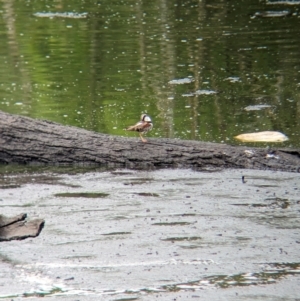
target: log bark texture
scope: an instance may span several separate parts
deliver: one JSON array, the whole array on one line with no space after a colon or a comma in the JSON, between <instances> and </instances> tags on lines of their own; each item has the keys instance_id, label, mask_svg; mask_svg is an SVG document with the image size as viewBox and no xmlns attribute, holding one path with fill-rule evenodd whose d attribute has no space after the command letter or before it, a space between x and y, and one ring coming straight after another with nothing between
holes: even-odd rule
<instances>
[{"instance_id":1,"label":"log bark texture","mask_svg":"<svg viewBox=\"0 0 300 301\"><path fill-rule=\"evenodd\" d=\"M149 138L147 143L142 143L139 138L128 138L97 133L74 127L64 126L53 122L33 119L26 117L8 114L0 111L0 163L40 164L52 164L63 165L67 164L86 165L106 165L111 167L144 168L176 167L183 168L194 168L202 170L209 170L219 168L242 168L275 170L300 172L300 149L264 149L245 146L233 146L222 144L172 139L163 139Z\"/></svg>"}]
</instances>

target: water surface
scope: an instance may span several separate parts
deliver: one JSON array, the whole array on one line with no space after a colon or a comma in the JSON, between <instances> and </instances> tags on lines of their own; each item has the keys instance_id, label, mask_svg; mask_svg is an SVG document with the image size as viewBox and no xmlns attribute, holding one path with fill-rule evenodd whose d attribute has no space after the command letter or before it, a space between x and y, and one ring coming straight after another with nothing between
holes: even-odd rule
<instances>
[{"instance_id":1,"label":"water surface","mask_svg":"<svg viewBox=\"0 0 300 301\"><path fill-rule=\"evenodd\" d=\"M300 119L300 55L299 2L253 1L249 0L230 2L218 0L210 1L168 1L164 0L144 1L123 0L85 1L45 1L3 0L0 4L0 58L1 62L0 77L0 109L7 112L45 119L114 135L133 135L122 131L124 127L137 121L142 112L148 112L156 125L149 136L176 138L241 144L232 138L240 133L270 130L280 131L290 138L282 146L299 147Z\"/></svg>"},{"instance_id":2,"label":"water surface","mask_svg":"<svg viewBox=\"0 0 300 301\"><path fill-rule=\"evenodd\" d=\"M245 170L227 170L220 172L201 173L189 170L168 169L152 171L116 170L102 172L98 169L82 173L68 174L68 167L37 172L32 168L25 167L18 173L11 173L10 167L0 168L0 213L10 217L26 211L29 220L45 218L45 227L38 237L18 241L2 242L0 252L0 300L19 300L30 296L32 301L44 296L52 296L57 300L192 300L274 300L274 291L278 300L296 300L299 295L300 275L299 206L300 173Z\"/></svg>"}]
</instances>

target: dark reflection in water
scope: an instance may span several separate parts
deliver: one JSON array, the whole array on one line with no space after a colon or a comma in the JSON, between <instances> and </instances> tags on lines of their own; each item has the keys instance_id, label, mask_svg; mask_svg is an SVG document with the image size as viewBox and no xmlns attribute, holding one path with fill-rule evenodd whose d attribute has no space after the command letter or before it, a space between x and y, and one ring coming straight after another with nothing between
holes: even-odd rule
<instances>
[{"instance_id":1,"label":"dark reflection in water","mask_svg":"<svg viewBox=\"0 0 300 301\"><path fill-rule=\"evenodd\" d=\"M0 78L0 110L54 121L114 135L132 135L123 131L124 127L135 122L142 112L148 112L154 121L154 127L150 137L169 137L229 143L239 143L232 138L240 133L270 130L281 131L290 138L283 146L300 147L300 55L299 2L252 1L248 0L232 2L222 1L168 1L164 0L144 1L119 0L89 1L21 1L3 0L0 4L1 15L0 24L0 57L1 61ZM253 106L251 110L245 108Z\"/></svg>"}]
</instances>

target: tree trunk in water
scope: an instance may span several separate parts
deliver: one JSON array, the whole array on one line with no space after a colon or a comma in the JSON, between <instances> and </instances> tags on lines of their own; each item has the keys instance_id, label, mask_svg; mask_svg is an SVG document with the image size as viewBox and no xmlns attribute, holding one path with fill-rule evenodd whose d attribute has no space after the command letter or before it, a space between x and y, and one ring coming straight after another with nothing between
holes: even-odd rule
<instances>
[{"instance_id":1,"label":"tree trunk in water","mask_svg":"<svg viewBox=\"0 0 300 301\"><path fill-rule=\"evenodd\" d=\"M164 167L195 168L201 170L210 170L224 168L243 168L276 170L300 172L300 149L263 149L251 147L234 146L212 143L171 139L159 139L149 138L147 143L142 143L139 138L128 138L97 133L78 128L62 125L48 121L36 120L26 117L8 114L0 111L0 163L43 164L53 164L62 165L66 164L83 165L105 165L111 167L123 167L140 169Z\"/></svg>"}]
</instances>

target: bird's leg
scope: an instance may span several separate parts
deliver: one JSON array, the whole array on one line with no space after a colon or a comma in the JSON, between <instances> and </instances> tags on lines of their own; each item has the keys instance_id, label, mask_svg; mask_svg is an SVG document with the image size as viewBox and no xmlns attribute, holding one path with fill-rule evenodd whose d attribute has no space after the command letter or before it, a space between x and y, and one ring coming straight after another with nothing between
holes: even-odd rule
<instances>
[{"instance_id":1,"label":"bird's leg","mask_svg":"<svg viewBox=\"0 0 300 301\"><path fill-rule=\"evenodd\" d=\"M143 134L139 133L140 137L142 141L142 142L146 143L148 141L141 135Z\"/></svg>"}]
</instances>

